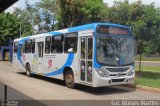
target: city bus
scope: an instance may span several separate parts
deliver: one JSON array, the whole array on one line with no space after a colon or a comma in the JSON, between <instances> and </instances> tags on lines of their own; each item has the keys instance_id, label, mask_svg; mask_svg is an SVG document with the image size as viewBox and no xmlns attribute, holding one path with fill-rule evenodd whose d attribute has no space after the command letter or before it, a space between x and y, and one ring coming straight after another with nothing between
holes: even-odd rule
<instances>
[{"instance_id":1,"label":"city bus","mask_svg":"<svg viewBox=\"0 0 160 106\"><path fill-rule=\"evenodd\" d=\"M74 88L76 84L80 84L95 87L116 85L129 84L133 84L135 75L134 64L134 38L131 31L130 27L122 25L109 23L91 23L93 24L88 24L80 26L50 32L19 38L14 40L13 53L13 65L18 67L19 70L26 72L26 75L30 77L35 74L42 76L49 77L57 79L64 80L66 86L70 88Z\"/></svg>"}]
</instances>

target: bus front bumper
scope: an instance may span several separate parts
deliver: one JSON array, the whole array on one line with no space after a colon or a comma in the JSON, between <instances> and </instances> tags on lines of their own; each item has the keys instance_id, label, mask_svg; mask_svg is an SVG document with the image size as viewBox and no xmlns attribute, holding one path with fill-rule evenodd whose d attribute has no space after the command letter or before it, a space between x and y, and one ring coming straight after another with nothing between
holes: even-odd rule
<instances>
[{"instance_id":1,"label":"bus front bumper","mask_svg":"<svg viewBox=\"0 0 160 106\"><path fill-rule=\"evenodd\" d=\"M92 79L94 79L93 83L93 87L109 86L115 85L119 85L132 84L134 83L135 74L131 76L116 77L112 78L114 77L103 77L99 76L95 71L94 78Z\"/></svg>"}]
</instances>

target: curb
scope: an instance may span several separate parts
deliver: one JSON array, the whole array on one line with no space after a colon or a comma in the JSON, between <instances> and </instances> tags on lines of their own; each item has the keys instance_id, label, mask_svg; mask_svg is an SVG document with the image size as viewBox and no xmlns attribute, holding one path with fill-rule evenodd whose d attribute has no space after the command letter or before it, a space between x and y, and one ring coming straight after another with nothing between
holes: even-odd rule
<instances>
[{"instance_id":1,"label":"curb","mask_svg":"<svg viewBox=\"0 0 160 106\"><path fill-rule=\"evenodd\" d=\"M160 93L160 88L156 88L145 86L133 84L129 85L123 85L123 86L128 88L141 90L146 91L157 93Z\"/></svg>"},{"instance_id":2,"label":"curb","mask_svg":"<svg viewBox=\"0 0 160 106\"><path fill-rule=\"evenodd\" d=\"M137 89L147 91L156 93L160 93L160 88L156 88L145 86L137 85L137 87L136 85Z\"/></svg>"}]
</instances>

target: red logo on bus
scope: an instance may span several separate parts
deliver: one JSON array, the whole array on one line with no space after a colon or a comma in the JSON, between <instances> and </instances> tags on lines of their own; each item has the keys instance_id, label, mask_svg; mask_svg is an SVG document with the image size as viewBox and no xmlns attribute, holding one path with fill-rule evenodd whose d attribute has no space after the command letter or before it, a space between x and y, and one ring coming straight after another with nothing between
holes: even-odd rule
<instances>
[{"instance_id":1,"label":"red logo on bus","mask_svg":"<svg viewBox=\"0 0 160 106\"><path fill-rule=\"evenodd\" d=\"M49 59L48 62L49 67L53 66L52 65L52 61L53 60Z\"/></svg>"}]
</instances>

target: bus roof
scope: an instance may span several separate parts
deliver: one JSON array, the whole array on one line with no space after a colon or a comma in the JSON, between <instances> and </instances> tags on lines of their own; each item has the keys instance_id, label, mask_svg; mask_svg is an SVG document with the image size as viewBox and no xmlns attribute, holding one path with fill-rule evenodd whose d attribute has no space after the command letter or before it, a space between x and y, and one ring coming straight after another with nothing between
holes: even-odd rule
<instances>
[{"instance_id":1,"label":"bus roof","mask_svg":"<svg viewBox=\"0 0 160 106\"><path fill-rule=\"evenodd\" d=\"M19 41L23 39L33 38L31 39L36 38L52 35L56 35L68 33L75 32L83 30L91 29L96 30L96 26L98 25L115 26L121 27L129 29L129 27L123 25L110 23L91 23L93 24L88 24L75 27L68 28L60 30L49 32L41 34L37 34L32 36L32 35L26 37L15 39L14 42Z\"/></svg>"}]
</instances>

